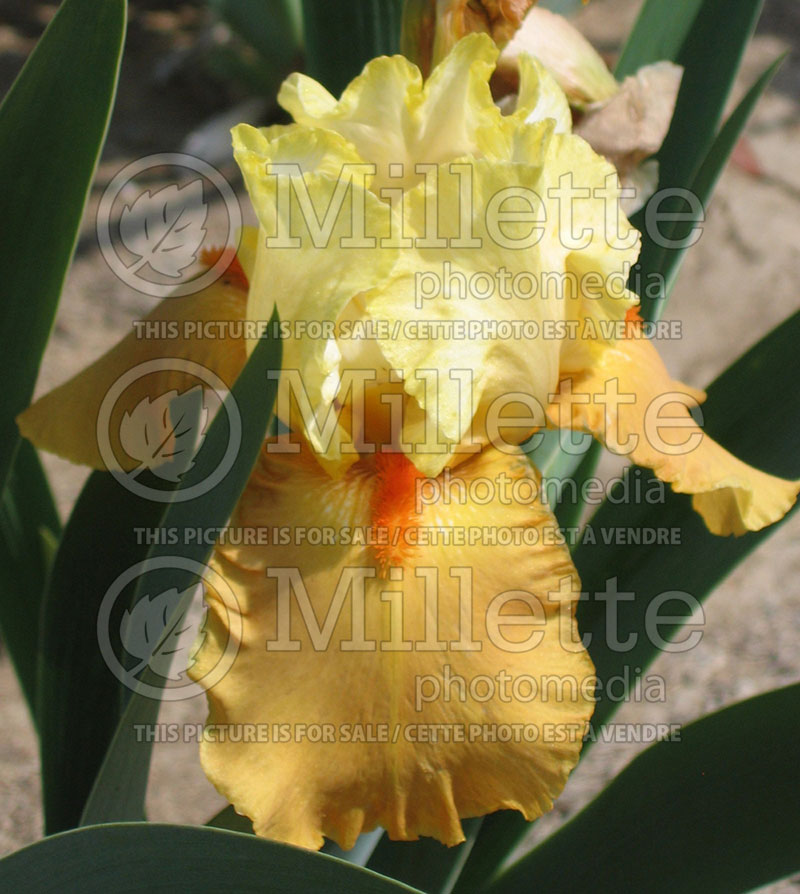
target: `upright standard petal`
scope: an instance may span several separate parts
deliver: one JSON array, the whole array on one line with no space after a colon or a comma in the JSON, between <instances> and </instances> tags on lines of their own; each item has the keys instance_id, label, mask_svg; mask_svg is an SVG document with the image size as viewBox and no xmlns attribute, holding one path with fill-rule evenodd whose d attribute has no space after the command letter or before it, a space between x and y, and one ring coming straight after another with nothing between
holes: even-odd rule
<instances>
[{"instance_id":1,"label":"upright standard petal","mask_svg":"<svg viewBox=\"0 0 800 894\"><path fill-rule=\"evenodd\" d=\"M406 393L413 399L403 418L402 439L414 464L427 475L436 475L460 453L497 439L490 436L491 420L505 411L529 417L528 425L513 432L518 442L543 423L547 397L557 382L560 346L555 325L564 319L566 299L562 291L567 252L548 233L548 208L542 167L524 165L495 160L466 160L457 165L439 165L430 183L420 184L406 195L406 232L416 237L415 247L405 250L390 282L364 296L365 311L377 324L386 323L379 345L390 366L401 372ZM432 206L442 223L435 236L428 232ZM543 141L551 130L541 125Z\"/></svg>"},{"instance_id":2,"label":"upright standard petal","mask_svg":"<svg viewBox=\"0 0 800 894\"><path fill-rule=\"evenodd\" d=\"M261 320L276 304L281 320L288 326L277 411L283 419L300 400L304 432L331 471L340 471L358 458L355 452L341 452L349 439L346 429L337 421L330 430L325 425L341 386L340 353L333 328L351 299L386 280L397 258L397 248L389 244L393 228L393 210L369 191L375 165L364 164L352 145L334 131L301 127L259 130L243 124L234 129L234 151L261 226L247 315Z\"/></svg>"},{"instance_id":3,"label":"upright standard petal","mask_svg":"<svg viewBox=\"0 0 800 894\"><path fill-rule=\"evenodd\" d=\"M487 34L473 34L460 41L436 68L424 85L419 69L402 56L380 57L369 62L361 75L354 79L338 101L312 79L300 74L293 74L283 83L278 100L300 125L334 131L354 145L361 158L376 165L376 176L371 188L378 193L384 186L410 188L423 177L416 169L417 164L435 164L478 152L477 132L483 125L500 120L500 112L493 103L488 82L498 51Z\"/></svg>"},{"instance_id":4,"label":"upright standard petal","mask_svg":"<svg viewBox=\"0 0 800 894\"><path fill-rule=\"evenodd\" d=\"M285 83L281 99L299 123L260 131L243 125L234 130L234 148L263 229L247 315L263 316L265 302L277 301L282 321L289 327L282 396L291 377L302 394L279 397L279 415L292 427L302 430L331 474L339 474L366 452L352 437L366 425L351 389L365 387L354 375L372 374L369 387L386 386L385 398L402 403L403 418L389 442L402 445L421 472L433 476L493 439L487 429L503 408L514 417L517 443L544 422L544 410L560 368L582 368L593 356L584 341L571 335L585 319L620 324L635 298L624 288L640 242L619 210L619 184L615 169L569 131L569 112L564 94L540 64L524 56L518 110L504 118L491 101L488 79L496 52L485 35L472 35L459 43L424 84L415 68L400 57L374 59L337 101L310 79L295 75ZM327 328L303 334L296 327L316 323ZM614 339L596 328L593 340L610 344ZM287 165L296 172L285 183Z\"/></svg>"},{"instance_id":5,"label":"upright standard petal","mask_svg":"<svg viewBox=\"0 0 800 894\"><path fill-rule=\"evenodd\" d=\"M519 85L516 103L515 117L520 117L527 123L537 122L550 117L555 121L555 131L561 133L569 133L572 129L572 117L567 98L553 77L539 61L527 55L522 55L519 59Z\"/></svg>"},{"instance_id":6,"label":"upright standard petal","mask_svg":"<svg viewBox=\"0 0 800 894\"><path fill-rule=\"evenodd\" d=\"M233 588L236 604L210 599L207 634L191 672L199 680L227 641L230 612L241 616L244 633L231 671L209 691L210 713L200 756L207 775L239 812L252 818L257 834L316 849L325 835L350 848L360 832L382 825L394 839L411 840L426 834L452 846L463 840L460 819L506 808L517 809L531 820L550 808L576 761L592 707L593 667L577 636L573 613L581 587L552 515L538 497L539 478L523 456L487 451L461 465L456 476L424 479L401 453L361 461L338 480L330 480L307 452L298 457L264 453L230 526L263 533L262 546L220 547L214 563Z\"/></svg>"},{"instance_id":7,"label":"upright standard petal","mask_svg":"<svg viewBox=\"0 0 800 894\"><path fill-rule=\"evenodd\" d=\"M768 475L741 462L703 432L689 412L702 395L670 377L652 342L637 335L638 325L631 323L629 336L601 353L596 363L581 373L564 377L548 414L557 427L572 427L593 433L614 452L630 456L633 462L650 468L677 492L693 494L692 504L714 535L737 535L758 530L782 518L794 503L800 484Z\"/></svg>"}]
</instances>

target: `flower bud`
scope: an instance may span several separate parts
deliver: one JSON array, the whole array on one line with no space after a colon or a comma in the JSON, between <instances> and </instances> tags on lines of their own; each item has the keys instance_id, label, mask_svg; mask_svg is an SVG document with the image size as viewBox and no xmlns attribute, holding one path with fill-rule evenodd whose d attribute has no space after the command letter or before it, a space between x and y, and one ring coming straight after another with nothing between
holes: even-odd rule
<instances>
[{"instance_id":1,"label":"flower bud","mask_svg":"<svg viewBox=\"0 0 800 894\"><path fill-rule=\"evenodd\" d=\"M518 55L524 52L537 58L550 70L573 106L606 101L617 93L619 86L603 60L589 42L567 19L548 10L536 7L530 10L500 56L495 77L507 88L501 92L515 92L518 80Z\"/></svg>"},{"instance_id":2,"label":"flower bud","mask_svg":"<svg viewBox=\"0 0 800 894\"><path fill-rule=\"evenodd\" d=\"M481 32L489 34L498 46L503 46L512 38L535 0L407 0L404 10L401 45L402 53L417 64L425 75L444 58L461 38L473 32Z\"/></svg>"}]
</instances>

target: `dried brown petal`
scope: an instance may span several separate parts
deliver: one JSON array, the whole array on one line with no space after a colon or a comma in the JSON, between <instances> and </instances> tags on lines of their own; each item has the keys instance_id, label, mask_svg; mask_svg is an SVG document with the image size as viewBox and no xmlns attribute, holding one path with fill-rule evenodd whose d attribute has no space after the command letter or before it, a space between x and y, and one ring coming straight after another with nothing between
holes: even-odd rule
<instances>
[{"instance_id":1,"label":"dried brown petal","mask_svg":"<svg viewBox=\"0 0 800 894\"><path fill-rule=\"evenodd\" d=\"M424 74L428 74L462 37L474 32L488 33L499 46L505 45L514 35L535 0L408 0L404 10L401 47L404 55L419 65Z\"/></svg>"},{"instance_id":2,"label":"dried brown petal","mask_svg":"<svg viewBox=\"0 0 800 894\"><path fill-rule=\"evenodd\" d=\"M671 62L661 61L645 67L624 80L617 94L608 101L591 105L575 124L574 131L588 141L596 152L608 158L623 175L638 163L658 151L666 135L673 113L683 69Z\"/></svg>"}]
</instances>

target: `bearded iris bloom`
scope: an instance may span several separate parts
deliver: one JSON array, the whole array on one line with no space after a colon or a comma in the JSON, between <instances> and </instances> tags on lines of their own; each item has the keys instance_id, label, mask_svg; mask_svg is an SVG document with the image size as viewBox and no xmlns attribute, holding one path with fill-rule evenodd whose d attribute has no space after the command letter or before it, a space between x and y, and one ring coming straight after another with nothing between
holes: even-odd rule
<instances>
[{"instance_id":1,"label":"bearded iris bloom","mask_svg":"<svg viewBox=\"0 0 800 894\"><path fill-rule=\"evenodd\" d=\"M198 295L167 299L149 316L155 320L267 320L274 304L289 327L277 413L291 433L268 440L230 525L290 533L256 545L220 545L211 562L231 586L232 597L209 597L206 635L191 672L199 679L215 664L227 637L231 612L241 616L243 634L233 668L209 693L209 728L256 724L277 732L266 742L209 736L200 754L208 778L263 836L316 849L327 835L348 848L361 832L381 825L397 840L430 835L449 845L463 840L460 819L507 808L533 819L549 809L575 763L592 709L592 667L573 620L581 585L553 515L540 493L541 477L516 445L547 425L588 431L686 494L714 533L725 535L760 529L784 516L799 486L750 469L705 435L689 412L703 395L671 379L651 343L640 335L636 296L619 286L638 255L638 237L620 213L615 169L572 133L567 99L543 67L523 55L516 110L503 116L488 90L497 50L485 34L461 40L427 80L403 57L374 59L338 100L302 74L289 77L278 98L296 123L262 129L235 127L233 148L259 221L259 231L245 233L236 270ZM242 341L136 340L132 335L95 364L21 414L20 428L36 445L99 468L94 427L102 397L118 375L146 359L178 356L201 362L231 385L251 346ZM163 373L142 385L156 393L187 387L178 373ZM313 529L332 533L314 545L296 534ZM120 401L119 416L141 399L142 389ZM558 295L542 291L547 274L563 285ZM573 181L579 191L565 208L562 191ZM333 324L323 337L313 337L312 322ZM522 336L501 338L502 325Z\"/></svg>"}]
</instances>

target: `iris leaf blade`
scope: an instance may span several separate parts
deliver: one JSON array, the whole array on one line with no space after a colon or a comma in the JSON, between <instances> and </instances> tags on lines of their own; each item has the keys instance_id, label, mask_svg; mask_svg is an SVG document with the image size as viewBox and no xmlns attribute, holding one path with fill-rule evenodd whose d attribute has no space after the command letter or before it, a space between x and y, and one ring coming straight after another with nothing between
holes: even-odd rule
<instances>
[{"instance_id":1,"label":"iris leaf blade","mask_svg":"<svg viewBox=\"0 0 800 894\"><path fill-rule=\"evenodd\" d=\"M787 54L783 54L772 63L759 77L724 123L699 169L692 185L692 191L699 200L701 205L705 209L710 201L718 180L734 149L757 102L785 59ZM665 278L665 292L668 297L676 280L686 250L673 250L666 258L661 272ZM697 220L685 221L684 227L679 227L672 237L678 240L686 238Z\"/></svg>"},{"instance_id":2,"label":"iris leaf blade","mask_svg":"<svg viewBox=\"0 0 800 894\"><path fill-rule=\"evenodd\" d=\"M195 894L292 894L298 891L348 892L352 894L388 894L415 891L405 885L334 858L246 835L214 828L142 823L122 823L87 827L55 835L0 860L0 888L7 891L24 891L28 894L60 894L64 891L79 891L83 894L107 894L108 890L124 894L148 894L153 891L191 891Z\"/></svg>"},{"instance_id":3,"label":"iris leaf blade","mask_svg":"<svg viewBox=\"0 0 800 894\"><path fill-rule=\"evenodd\" d=\"M689 894L712 891L746 892L800 870L800 814L795 803L800 786L800 765L788 744L797 740L800 708L800 683L760 695L721 710L681 729L680 741L656 743L634 759L593 802L489 886L491 894L529 890L533 884L539 890L685 892Z\"/></svg>"},{"instance_id":4,"label":"iris leaf blade","mask_svg":"<svg viewBox=\"0 0 800 894\"><path fill-rule=\"evenodd\" d=\"M661 60L675 60L697 14L704 0L660 0L646 0L622 51L615 70L615 76L619 81L633 74L642 66ZM680 7L679 14L676 14L676 6Z\"/></svg>"},{"instance_id":5,"label":"iris leaf blade","mask_svg":"<svg viewBox=\"0 0 800 894\"><path fill-rule=\"evenodd\" d=\"M30 711L36 724L37 659L39 648L40 618L45 589L52 557L52 545L57 542L61 532L61 525L46 476L35 448L26 440L19 446L0 505L0 630Z\"/></svg>"},{"instance_id":6,"label":"iris leaf blade","mask_svg":"<svg viewBox=\"0 0 800 894\"><path fill-rule=\"evenodd\" d=\"M400 39L402 0L372 0L354 3L332 3L328 0L303 0L303 27L305 38L307 73L321 82L329 91L338 96L351 80L356 77L367 62L376 56L393 54L398 51Z\"/></svg>"},{"instance_id":7,"label":"iris leaf blade","mask_svg":"<svg viewBox=\"0 0 800 894\"><path fill-rule=\"evenodd\" d=\"M115 95L126 24L126 0L64 0L0 107L0 188L4 221L9 223L0 242L0 264L3 270L3 298L0 304L0 330L9 335L4 342L5 383L0 395L0 487L4 482L20 439L14 419L30 402L44 349L49 337L65 276L73 254L82 214L105 135Z\"/></svg>"},{"instance_id":8,"label":"iris leaf blade","mask_svg":"<svg viewBox=\"0 0 800 894\"><path fill-rule=\"evenodd\" d=\"M259 342L236 381L228 399L238 406L242 424L241 441L237 457L230 471L212 490L192 500L169 503L160 521L161 528L182 532L197 527L216 529L226 524L249 477L264 442L277 389L277 378L268 378L268 372L281 369L281 341L273 335L279 331L276 310L268 324L268 335ZM90 825L113 821L138 820L144 817L144 806L152 743L136 737L136 726L155 723L161 701L136 689L127 698L81 817L81 825ZM212 474L225 450L229 434L227 415L221 411L213 421L193 467L186 473L178 490L191 488ZM135 598L142 598L146 592L159 593L173 586L188 592L197 579L192 573L154 566L143 572L138 581ZM158 542L146 552L147 562L176 555L198 564L204 564L213 548L202 540L189 542L186 538L180 538L181 547ZM153 686L156 682L150 674L139 679ZM173 617L185 607L179 605L164 626L169 627Z\"/></svg>"},{"instance_id":9,"label":"iris leaf blade","mask_svg":"<svg viewBox=\"0 0 800 894\"><path fill-rule=\"evenodd\" d=\"M76 826L118 719L121 685L103 661L97 641L97 616L106 590L119 574L142 558L143 547L135 541L132 528L157 528L163 513L163 506L131 494L108 472L93 471L70 514L53 566L50 583L43 597L40 629L36 711L39 724L43 803L46 835ZM98 532L102 532L104 547L98 550Z\"/></svg>"},{"instance_id":10,"label":"iris leaf blade","mask_svg":"<svg viewBox=\"0 0 800 894\"><path fill-rule=\"evenodd\" d=\"M659 190L693 190L695 179L712 146L745 49L754 31L764 0L705 0L672 61L683 66L684 72L672 120L664 142L656 157L659 165ZM678 224L666 222L647 224L647 211L637 214L633 222L643 233L642 249L635 273L663 275L665 269L674 264L673 256L686 250L678 246L671 246ZM663 196L657 205L658 214L687 214L687 198L674 194ZM663 310L666 292L658 299L642 299L643 315L649 319L659 316ZM654 239L647 229L658 229L659 239ZM714 54L713 65L708 63L711 46Z\"/></svg>"}]
</instances>

